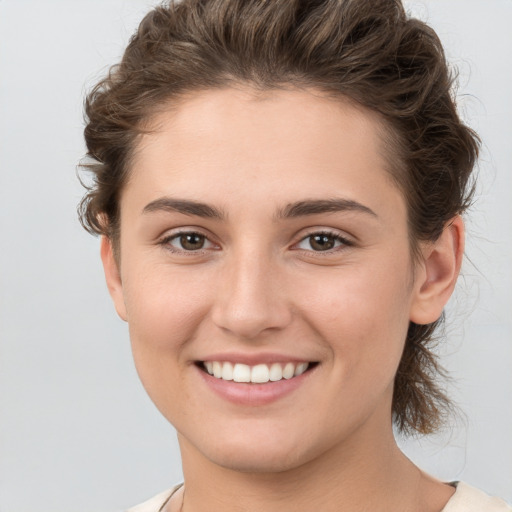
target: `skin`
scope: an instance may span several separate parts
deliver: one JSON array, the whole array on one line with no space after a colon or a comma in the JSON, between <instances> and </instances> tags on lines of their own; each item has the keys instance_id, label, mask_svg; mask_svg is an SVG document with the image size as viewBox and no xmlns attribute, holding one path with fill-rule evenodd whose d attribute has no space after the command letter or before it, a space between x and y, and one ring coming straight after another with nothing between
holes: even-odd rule
<instances>
[{"instance_id":1,"label":"skin","mask_svg":"<svg viewBox=\"0 0 512 512\"><path fill-rule=\"evenodd\" d=\"M128 322L134 357L141 380L153 402L178 431L186 485L183 511L202 511L206 502L210 511L309 511L314 507L323 511L359 511L440 510L455 490L423 474L397 448L391 428L391 403L394 376L399 363L409 322L428 323L437 320L454 287L463 253L463 225L459 216L452 220L436 243L421 245L422 261L412 264L405 200L386 172L385 150L379 135L383 127L377 116L346 101L333 101L312 90L285 90L261 93L244 88L197 92L151 121L154 131L142 137L136 151L129 180L121 195L120 261L115 260L110 240L103 238L101 251L108 286L119 316ZM210 391L195 363L219 352L255 355L277 353L319 363L298 388L276 401L258 407L234 404ZM303 201L336 199L356 203L361 207L296 216L284 215L288 205ZM206 217L168 207L169 199L205 203L224 217ZM187 250L180 243L179 232L195 232L205 237L202 250ZM335 246L327 251L315 250L310 235L324 232ZM183 498L182 490L171 499L166 510L180 510Z\"/></svg>"}]
</instances>

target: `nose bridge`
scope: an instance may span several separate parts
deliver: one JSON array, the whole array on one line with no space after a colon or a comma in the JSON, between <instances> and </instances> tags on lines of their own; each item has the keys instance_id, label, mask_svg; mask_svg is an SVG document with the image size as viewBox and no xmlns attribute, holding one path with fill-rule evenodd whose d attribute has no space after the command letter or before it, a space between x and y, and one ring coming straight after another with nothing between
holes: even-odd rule
<instances>
[{"instance_id":1,"label":"nose bridge","mask_svg":"<svg viewBox=\"0 0 512 512\"><path fill-rule=\"evenodd\" d=\"M219 287L213 314L213 320L220 327L241 338L252 339L269 329L279 329L285 327L290 320L291 314L287 305L277 261L268 251L249 247L234 250L223 266Z\"/></svg>"}]
</instances>

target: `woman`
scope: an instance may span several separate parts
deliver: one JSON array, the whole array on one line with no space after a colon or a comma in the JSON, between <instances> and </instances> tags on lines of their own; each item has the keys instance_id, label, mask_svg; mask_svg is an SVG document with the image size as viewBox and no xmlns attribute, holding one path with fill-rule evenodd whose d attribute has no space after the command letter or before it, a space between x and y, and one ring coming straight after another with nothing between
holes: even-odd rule
<instances>
[{"instance_id":1,"label":"woman","mask_svg":"<svg viewBox=\"0 0 512 512\"><path fill-rule=\"evenodd\" d=\"M428 347L457 279L465 246L462 214L471 201L471 172L478 153L478 137L459 120L451 94L451 79L438 38L425 24L407 17L399 1L335 1L187 0L155 9L145 17L119 64L87 97L85 136L95 182L80 205L84 227L102 236L101 252L108 286L119 316L128 322L135 363L150 398L178 431L185 483L134 509L138 511L334 510L509 511L508 505L464 484L445 484L425 474L400 452L393 435L393 423L403 432L432 433L442 422L450 403L437 384L438 366Z\"/></svg>"}]
</instances>

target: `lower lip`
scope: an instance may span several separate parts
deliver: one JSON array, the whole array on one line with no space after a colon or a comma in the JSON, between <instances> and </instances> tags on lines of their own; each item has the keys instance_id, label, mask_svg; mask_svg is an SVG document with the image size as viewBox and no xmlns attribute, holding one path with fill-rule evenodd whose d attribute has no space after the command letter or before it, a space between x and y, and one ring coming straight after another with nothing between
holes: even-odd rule
<instances>
[{"instance_id":1,"label":"lower lip","mask_svg":"<svg viewBox=\"0 0 512 512\"><path fill-rule=\"evenodd\" d=\"M257 406L269 404L278 400L288 395L298 388L310 375L315 369L315 367L298 376L288 379L261 384L251 383L237 383L233 381L228 381L214 377L199 368L197 370L204 381L212 391L222 398L230 402L238 405Z\"/></svg>"}]
</instances>

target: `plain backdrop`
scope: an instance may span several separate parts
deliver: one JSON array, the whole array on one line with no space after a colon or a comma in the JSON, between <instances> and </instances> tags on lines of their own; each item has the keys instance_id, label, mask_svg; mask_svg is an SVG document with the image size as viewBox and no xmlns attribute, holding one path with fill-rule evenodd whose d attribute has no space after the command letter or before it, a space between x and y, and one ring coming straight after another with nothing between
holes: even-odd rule
<instances>
[{"instance_id":1,"label":"plain backdrop","mask_svg":"<svg viewBox=\"0 0 512 512\"><path fill-rule=\"evenodd\" d=\"M85 91L118 59L138 21L154 2L143 0L0 0L0 512L116 511L135 504L181 480L179 454L174 431L158 413L139 384L131 359L126 325L116 317L104 284L98 251L99 241L82 231L74 209L83 192L75 176L75 168L84 151L82 139L82 104ZM412 0L407 4L411 10L436 28L451 60L460 70L459 106L466 121L480 133L484 142L476 203L468 218L468 256L456 296L448 307L447 337L439 351L453 378L447 389L462 411L445 432L431 439L400 440L407 453L421 466L444 480L463 480L512 501L512 126L512 57L512 0Z\"/></svg>"}]
</instances>

